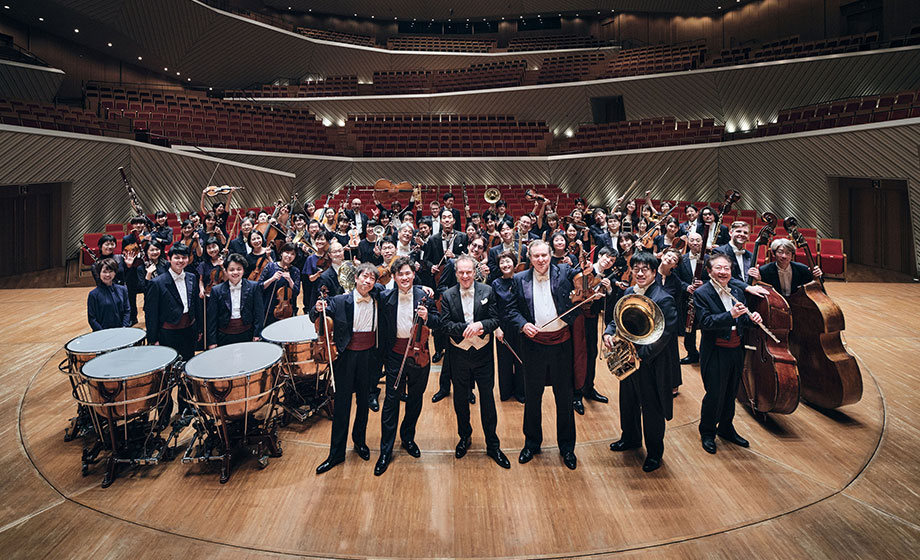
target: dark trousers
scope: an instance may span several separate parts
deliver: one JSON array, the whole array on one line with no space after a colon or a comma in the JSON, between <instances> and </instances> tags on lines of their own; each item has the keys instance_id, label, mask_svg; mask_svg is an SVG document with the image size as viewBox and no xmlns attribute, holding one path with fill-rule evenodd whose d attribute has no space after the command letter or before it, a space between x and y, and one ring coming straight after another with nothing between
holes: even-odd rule
<instances>
[{"instance_id":1,"label":"dark trousers","mask_svg":"<svg viewBox=\"0 0 920 560\"><path fill-rule=\"evenodd\" d=\"M585 381L583 387L574 389L574 399L580 399L586 394L592 393L595 389L594 385L596 373L596 363L598 352L598 317L584 314L584 328L586 351L586 372Z\"/></svg>"},{"instance_id":2,"label":"dark trousers","mask_svg":"<svg viewBox=\"0 0 920 560\"><path fill-rule=\"evenodd\" d=\"M744 356L744 349L742 345L737 348L725 348L714 346L711 353L705 361L706 366L702 371L703 382L706 393L702 401L699 429L702 436L715 436L717 432L729 435L734 433L733 421L735 406L735 402L742 371Z\"/></svg>"},{"instance_id":3,"label":"dark trousers","mask_svg":"<svg viewBox=\"0 0 920 560\"><path fill-rule=\"evenodd\" d=\"M494 382L494 366L492 358L492 347L490 343L479 350L471 349L465 351L451 345L447 348L447 359L451 367L452 380L454 385L453 402L458 424L458 434L462 440L468 438L473 434L470 419L470 405L468 397L474 380L479 387L481 421L488 449L497 449L501 446L496 432L497 416L493 392Z\"/></svg>"},{"instance_id":4,"label":"dark trousers","mask_svg":"<svg viewBox=\"0 0 920 560\"><path fill-rule=\"evenodd\" d=\"M698 359L699 353L696 347L697 331L696 327L688 334L684 334L683 338L683 342L684 348L687 353L687 357Z\"/></svg>"},{"instance_id":5,"label":"dark trousers","mask_svg":"<svg viewBox=\"0 0 920 560\"><path fill-rule=\"evenodd\" d=\"M523 369L523 364L519 363L507 346L496 340L498 364L498 382L500 399L504 401L512 397L524 398L525 392L525 375ZM521 336L512 327L504 331L505 341L512 347L519 357L522 355Z\"/></svg>"},{"instance_id":6,"label":"dark trousers","mask_svg":"<svg viewBox=\"0 0 920 560\"><path fill-rule=\"evenodd\" d=\"M175 349L183 361L187 361L194 357L198 336L197 324L181 329L160 329L158 338L160 346L166 346ZM179 405L179 412L181 413L189 406L187 405L188 395L184 385L180 383L178 387L177 398ZM171 414L171 406L169 411Z\"/></svg>"},{"instance_id":7,"label":"dark trousers","mask_svg":"<svg viewBox=\"0 0 920 560\"><path fill-rule=\"evenodd\" d=\"M137 322L138 311L137 300L138 291L135 286L127 285L129 305L130 307L130 320L132 325Z\"/></svg>"},{"instance_id":8,"label":"dark trousers","mask_svg":"<svg viewBox=\"0 0 920 560\"><path fill-rule=\"evenodd\" d=\"M368 414L368 372L377 355L377 350L373 348L361 351L344 350L333 363L335 385L334 408L330 450L329 457L335 459L344 459L351 409L352 395L355 395L356 411L354 424L352 428L352 441L356 446L365 445Z\"/></svg>"},{"instance_id":9,"label":"dark trousers","mask_svg":"<svg viewBox=\"0 0 920 560\"><path fill-rule=\"evenodd\" d=\"M422 409L423 396L428 380L430 365L423 368L412 367L407 364L404 368L399 386L394 388L400 365L402 361L402 354L390 351L387 357L385 369L386 373L385 386L386 392L381 414L381 439L380 452L381 456L391 454L394 446L399 418L400 396L404 391L408 390L408 397L405 414L399 430L402 441L406 442L415 440L416 427L418 419Z\"/></svg>"},{"instance_id":10,"label":"dark trousers","mask_svg":"<svg viewBox=\"0 0 920 560\"><path fill-rule=\"evenodd\" d=\"M215 343L219 346L223 346L236 343L245 342L251 342L253 339L253 327L244 332L239 334L228 334L218 331L216 337L216 341L209 341L210 345Z\"/></svg>"},{"instance_id":11,"label":"dark trousers","mask_svg":"<svg viewBox=\"0 0 920 560\"><path fill-rule=\"evenodd\" d=\"M654 368L641 368L620 383L619 403L622 434L622 440L631 445L639 445L643 440L643 435L648 458L661 459L663 452L663 440L665 429L665 419L657 404L658 400Z\"/></svg>"},{"instance_id":12,"label":"dark trousers","mask_svg":"<svg viewBox=\"0 0 920 560\"><path fill-rule=\"evenodd\" d=\"M542 397L547 379L552 383L556 410L556 424L558 445L561 453L573 452L576 440L573 400L573 353L571 340L559 344L548 346L537 343L525 336L521 336L524 354L526 378L525 389L526 400L524 413L523 430L525 437L525 447L535 451L542 445Z\"/></svg>"}]
</instances>

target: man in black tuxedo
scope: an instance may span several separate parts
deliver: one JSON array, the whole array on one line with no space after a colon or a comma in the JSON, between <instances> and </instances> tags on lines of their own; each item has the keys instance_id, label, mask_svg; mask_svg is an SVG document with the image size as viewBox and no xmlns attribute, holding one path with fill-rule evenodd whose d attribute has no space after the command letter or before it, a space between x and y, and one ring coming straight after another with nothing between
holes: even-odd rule
<instances>
[{"instance_id":1,"label":"man in black tuxedo","mask_svg":"<svg viewBox=\"0 0 920 560\"><path fill-rule=\"evenodd\" d=\"M314 308L310 310L310 318L314 321L320 316L325 306L326 314L333 319L333 340L339 353L332 365L335 385L334 409L330 451L328 458L316 468L317 474L322 474L345 460L345 449L351 409L352 394L355 395L356 409L352 438L355 450L362 459L369 460L370 452L366 444L366 429L369 410L368 401L369 375L377 358L378 330L381 320L381 311L376 300L380 294L374 288L378 275L377 268L364 262L356 268L356 285L355 290L324 300L318 300Z\"/></svg>"},{"instance_id":2,"label":"man in black tuxedo","mask_svg":"<svg viewBox=\"0 0 920 560\"><path fill-rule=\"evenodd\" d=\"M449 230L453 229L461 232L463 228L461 224L461 214L458 208L454 208L454 195L449 192L443 195L443 206L440 212L442 217L441 224L441 231ZM450 211L454 221L447 225L443 220L443 213L445 210Z\"/></svg>"},{"instance_id":3,"label":"man in black tuxedo","mask_svg":"<svg viewBox=\"0 0 920 560\"><path fill-rule=\"evenodd\" d=\"M776 291L784 296L788 297L802 286L823 275L822 270L817 266L810 270L806 265L792 261L795 256L796 248L792 241L786 238L776 238L771 244L770 249L774 258L773 262L767 263L760 267L753 266L749 271L750 277L770 284Z\"/></svg>"},{"instance_id":4,"label":"man in black tuxedo","mask_svg":"<svg viewBox=\"0 0 920 560\"><path fill-rule=\"evenodd\" d=\"M640 361L639 369L620 382L619 406L622 433L620 439L610 445L611 451L623 451L639 447L644 438L647 456L642 468L647 473L660 467L664 449L663 442L666 421L672 418L673 403L672 388L675 372L680 366L673 354L666 350L679 330L677 306L672 296L655 281L659 261L649 252L639 252L630 259L630 266L636 284L625 291L624 297L634 294L642 295L651 299L661 309L665 322L663 336L651 344L636 344L637 355ZM612 348L617 329L616 322L612 321L604 331L604 342L608 348Z\"/></svg>"},{"instance_id":5,"label":"man in black tuxedo","mask_svg":"<svg viewBox=\"0 0 920 560\"><path fill-rule=\"evenodd\" d=\"M743 282L747 282L749 269L751 269L753 254L744 247L749 238L750 232L750 226L747 222L741 221L736 221L731 224L729 232L731 241L714 249L714 252L719 252L728 256L732 262L732 277Z\"/></svg>"},{"instance_id":6,"label":"man in black tuxedo","mask_svg":"<svg viewBox=\"0 0 920 560\"><path fill-rule=\"evenodd\" d=\"M742 284L731 281L732 260L729 256L717 253L712 255L707 264L711 280L698 288L693 294L699 328L702 332L701 347L701 372L706 392L702 402L699 428L703 449L713 455L717 450L715 440L716 435L736 445L748 448L749 442L738 434L733 425L735 402L744 359L743 330L762 320L756 311L748 318L745 291Z\"/></svg>"},{"instance_id":7,"label":"man in black tuxedo","mask_svg":"<svg viewBox=\"0 0 920 560\"><path fill-rule=\"evenodd\" d=\"M477 264L476 258L462 254L455 261L458 284L447 290L442 297L441 329L451 338L447 351L447 360L450 364L454 390L454 406L458 424L459 441L455 454L458 459L464 457L471 444L472 428L470 422L469 401L466 397L474 380L480 390L480 414L487 447L487 455L504 468L510 468L510 463L500 449L500 442L496 432L497 418L493 392L494 382L494 368L491 334L498 326L497 304L489 285L474 281Z\"/></svg>"},{"instance_id":8,"label":"man in black tuxedo","mask_svg":"<svg viewBox=\"0 0 920 560\"><path fill-rule=\"evenodd\" d=\"M360 233L361 239L365 238L369 220L368 216L361 211L361 207L362 201L358 198L354 198L350 204L350 208L346 208L344 211L347 218L353 223Z\"/></svg>"},{"instance_id":9,"label":"man in black tuxedo","mask_svg":"<svg viewBox=\"0 0 920 560\"><path fill-rule=\"evenodd\" d=\"M437 279L435 285L439 284L447 260L465 252L469 241L465 233L454 230L455 218L451 210L446 207L441 210L440 219L441 231L430 236L423 251L427 261L423 267L431 272L432 276ZM434 335L435 353L432 358L432 362L440 362L447 342L445 334L439 331ZM433 403L443 399L449 394L449 388L442 387L432 398Z\"/></svg>"},{"instance_id":10,"label":"man in black tuxedo","mask_svg":"<svg viewBox=\"0 0 920 560\"><path fill-rule=\"evenodd\" d=\"M248 261L242 255L234 253L230 255L226 266L227 280L213 287L207 305L208 322L207 326L209 349L233 343L259 340L264 319L263 291L257 282L242 278Z\"/></svg>"},{"instance_id":11,"label":"man in black tuxedo","mask_svg":"<svg viewBox=\"0 0 920 560\"><path fill-rule=\"evenodd\" d=\"M338 241L334 241L329 244L328 253L331 259L332 264L319 276L318 283L317 294L324 286L327 291L327 296L331 297L343 294L344 291L338 280L338 272L344 261L344 248Z\"/></svg>"},{"instance_id":12,"label":"man in black tuxedo","mask_svg":"<svg viewBox=\"0 0 920 560\"><path fill-rule=\"evenodd\" d=\"M720 225L717 235L713 230L717 216L714 210L710 206L706 206L700 212L700 216L701 220L696 231L702 236L705 232L707 225L709 228L709 239L706 244L707 252L711 249L729 243L730 238L728 229L725 225Z\"/></svg>"},{"instance_id":13,"label":"man in black tuxedo","mask_svg":"<svg viewBox=\"0 0 920 560\"><path fill-rule=\"evenodd\" d=\"M678 233L681 237L687 235L688 233L697 232L701 223L699 219L699 211L694 204L688 204L685 208L685 212L687 220L679 224L680 228Z\"/></svg>"},{"instance_id":14,"label":"man in black tuxedo","mask_svg":"<svg viewBox=\"0 0 920 560\"><path fill-rule=\"evenodd\" d=\"M414 439L416 426L422 407L422 397L427 384L431 363L419 367L413 360L403 360L413 332L413 325L415 317L431 330L437 329L440 324L439 314L434 309L433 299L421 304L427 293L422 287L413 285L415 277L415 263L410 257L398 257L391 267L396 283L396 287L383 293L380 300L383 318L381 347L385 353L383 357L386 376L386 394L381 415L381 440L380 455L373 472L377 476L383 475L389 465L396 436L401 395L407 391L408 395L405 414L399 431L403 447L411 456L418 458L421 453ZM404 368L400 376L400 365Z\"/></svg>"},{"instance_id":15,"label":"man in black tuxedo","mask_svg":"<svg viewBox=\"0 0 920 560\"><path fill-rule=\"evenodd\" d=\"M535 454L539 454L542 443L542 398L546 382L552 383L556 410L557 441L564 464L570 469L576 469L577 460L574 450L576 437L573 402L573 351L569 326L579 310L570 312L562 318L557 317L572 308L570 297L573 287L572 280L579 270L565 265L551 265L549 244L541 240L534 240L529 247L529 255L533 268L515 274L513 283L514 305L507 307L510 321L518 331L523 333L521 348L525 369L525 401L524 424L525 445L518 458L521 465L532 460Z\"/></svg>"},{"instance_id":16,"label":"man in black tuxedo","mask_svg":"<svg viewBox=\"0 0 920 560\"><path fill-rule=\"evenodd\" d=\"M696 289L709 279L704 262L709 258L701 253L702 243L702 237L699 233L693 232L687 235L689 251L682 256L674 272L681 285L681 291L684 295L679 303L680 324L685 328L689 304ZM684 348L688 354L680 360L680 364L693 364L699 362L699 353L696 346L696 320L689 334L683 328L679 331L683 334L684 342ZM695 278L698 269L700 273L700 279Z\"/></svg>"},{"instance_id":17,"label":"man in black tuxedo","mask_svg":"<svg viewBox=\"0 0 920 560\"><path fill-rule=\"evenodd\" d=\"M606 212L601 208L596 208L592 213L594 223L589 226L589 231L592 237L592 244L596 247L605 247L609 241L609 236L607 236L607 229Z\"/></svg>"}]
</instances>

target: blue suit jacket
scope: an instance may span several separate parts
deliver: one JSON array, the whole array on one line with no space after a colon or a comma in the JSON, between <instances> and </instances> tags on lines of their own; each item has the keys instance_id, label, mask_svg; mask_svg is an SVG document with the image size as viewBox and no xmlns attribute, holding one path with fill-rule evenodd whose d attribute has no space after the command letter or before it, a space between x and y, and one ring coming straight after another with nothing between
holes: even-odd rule
<instances>
[{"instance_id":1,"label":"blue suit jacket","mask_svg":"<svg viewBox=\"0 0 920 560\"><path fill-rule=\"evenodd\" d=\"M88 321L93 331L111 328L130 327L130 307L127 290L125 286L114 284L110 288L102 284L91 291L88 296L87 305L87 311Z\"/></svg>"},{"instance_id":2,"label":"blue suit jacket","mask_svg":"<svg viewBox=\"0 0 920 560\"><path fill-rule=\"evenodd\" d=\"M737 260L734 253L734 246L729 243L714 248L713 253L717 252L728 256L732 264L732 277L738 280L745 281L747 280L747 270L752 266L753 253L745 248L743 255L744 271L739 268Z\"/></svg>"}]
</instances>

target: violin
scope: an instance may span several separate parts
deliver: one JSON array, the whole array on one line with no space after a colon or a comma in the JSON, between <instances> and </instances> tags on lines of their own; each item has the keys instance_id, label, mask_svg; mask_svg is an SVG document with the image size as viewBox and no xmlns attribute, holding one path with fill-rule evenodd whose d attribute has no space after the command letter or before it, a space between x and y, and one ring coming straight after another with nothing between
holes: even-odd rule
<instances>
[{"instance_id":1,"label":"violin","mask_svg":"<svg viewBox=\"0 0 920 560\"><path fill-rule=\"evenodd\" d=\"M211 271L209 275L208 281L205 286L205 297L209 296L213 287L218 284L226 280L226 274L222 259L221 264L217 265Z\"/></svg>"},{"instance_id":2,"label":"violin","mask_svg":"<svg viewBox=\"0 0 920 560\"><path fill-rule=\"evenodd\" d=\"M226 185L219 186L211 185L206 187L204 191L207 196L212 197L225 194L228 194L233 191L243 189L243 187L241 187Z\"/></svg>"},{"instance_id":3,"label":"violin","mask_svg":"<svg viewBox=\"0 0 920 560\"><path fill-rule=\"evenodd\" d=\"M422 368L430 364L430 354L428 341L430 336L430 329L424 323L416 310L413 320L413 324L410 334L410 338L398 373L394 385L394 389L398 389L401 381L405 365L408 364L417 368ZM419 306L427 306L430 301L429 296L425 295L419 302Z\"/></svg>"},{"instance_id":4,"label":"violin","mask_svg":"<svg viewBox=\"0 0 920 560\"><path fill-rule=\"evenodd\" d=\"M378 283L386 285L392 278L391 266L395 261L398 257L398 255L394 255L390 260L377 267L378 271Z\"/></svg>"},{"instance_id":5,"label":"violin","mask_svg":"<svg viewBox=\"0 0 920 560\"><path fill-rule=\"evenodd\" d=\"M259 256L255 266L248 276L247 278L251 281L258 281L265 267L271 260L270 253L266 250L263 254Z\"/></svg>"},{"instance_id":6,"label":"violin","mask_svg":"<svg viewBox=\"0 0 920 560\"><path fill-rule=\"evenodd\" d=\"M581 271L573 279L573 284L574 288L570 295L571 302L574 303L592 301L596 299L598 292L595 288L600 285L602 279L594 274L593 267L591 263L591 259L585 257L583 248L579 246L578 260Z\"/></svg>"},{"instance_id":7,"label":"violin","mask_svg":"<svg viewBox=\"0 0 920 560\"><path fill-rule=\"evenodd\" d=\"M802 397L809 402L823 408L834 408L857 402L861 399L863 386L859 365L843 344L840 334L845 328L845 320L841 309L824 291L823 286L819 281L813 280L790 295L788 299L795 327L791 333L790 346L800 365ZM796 246L804 250L810 269L815 267L814 258L803 234L798 231L796 218L790 217L784 220L784 226Z\"/></svg>"},{"instance_id":8,"label":"violin","mask_svg":"<svg viewBox=\"0 0 920 560\"><path fill-rule=\"evenodd\" d=\"M280 287L276 290L275 294L278 302L273 312L274 317L279 320L289 318L293 316L293 309L292 302L293 290L288 282L283 278L280 283ZM290 269L288 268L281 268L286 272Z\"/></svg>"},{"instance_id":9,"label":"violin","mask_svg":"<svg viewBox=\"0 0 920 560\"><path fill-rule=\"evenodd\" d=\"M332 260L331 256L327 250L327 253L317 259L316 264L317 270L325 270L329 268L332 264Z\"/></svg>"},{"instance_id":10,"label":"violin","mask_svg":"<svg viewBox=\"0 0 920 560\"><path fill-rule=\"evenodd\" d=\"M317 317L314 323L315 329L318 335L317 343L313 347L313 361L319 364L330 364L330 369L332 364L337 358L337 349L331 335L334 326L332 318L326 315L325 304L321 315ZM328 290L326 286L321 286L318 301L326 303L328 295Z\"/></svg>"}]
</instances>

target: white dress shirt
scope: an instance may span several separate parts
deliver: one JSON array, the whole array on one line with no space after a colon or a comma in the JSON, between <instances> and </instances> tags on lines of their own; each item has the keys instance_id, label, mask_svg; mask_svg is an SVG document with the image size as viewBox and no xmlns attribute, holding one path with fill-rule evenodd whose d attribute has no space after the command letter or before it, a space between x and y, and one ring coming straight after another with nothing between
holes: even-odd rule
<instances>
[{"instance_id":1,"label":"white dress shirt","mask_svg":"<svg viewBox=\"0 0 920 560\"><path fill-rule=\"evenodd\" d=\"M557 314L551 290L551 284L548 270L546 275L541 275L534 269L533 278L533 290L534 316L537 328L552 320L552 321L540 330L544 332L554 332L566 327L566 324L561 319L555 318Z\"/></svg>"},{"instance_id":2,"label":"white dress shirt","mask_svg":"<svg viewBox=\"0 0 920 560\"><path fill-rule=\"evenodd\" d=\"M475 290L474 285L467 289L460 288L460 296L464 317L465 324L468 326L474 322ZM484 336L477 335L470 338L465 338L459 343L455 342L451 338L451 342L454 346L463 350L468 350L472 348L478 350L486 346L490 341L491 333Z\"/></svg>"},{"instance_id":3,"label":"white dress shirt","mask_svg":"<svg viewBox=\"0 0 920 560\"><path fill-rule=\"evenodd\" d=\"M744 263L744 257L745 249L742 247L741 249L737 248L734 244L731 244L731 247L734 252L734 255L739 267L739 269L741 272L741 279L746 281L747 277L747 270Z\"/></svg>"},{"instance_id":4,"label":"white dress shirt","mask_svg":"<svg viewBox=\"0 0 920 560\"><path fill-rule=\"evenodd\" d=\"M183 307L183 314L188 313L189 311L187 286L185 281L186 275L185 271L177 275L171 267L169 271L172 277L181 300Z\"/></svg>"},{"instance_id":5,"label":"white dress shirt","mask_svg":"<svg viewBox=\"0 0 920 560\"><path fill-rule=\"evenodd\" d=\"M695 276L696 272L696 268L700 260L700 254L696 254L690 253L688 256L688 260L690 264L692 274Z\"/></svg>"},{"instance_id":6,"label":"white dress shirt","mask_svg":"<svg viewBox=\"0 0 920 560\"><path fill-rule=\"evenodd\" d=\"M396 252L397 256L408 256L411 251L411 245L403 245L401 241L398 241L396 247Z\"/></svg>"},{"instance_id":7,"label":"white dress shirt","mask_svg":"<svg viewBox=\"0 0 920 560\"><path fill-rule=\"evenodd\" d=\"M413 323L414 311L414 299L411 287L408 293L404 293L400 290L398 294L397 311L397 338L407 339L410 336Z\"/></svg>"},{"instance_id":8,"label":"white dress shirt","mask_svg":"<svg viewBox=\"0 0 920 560\"><path fill-rule=\"evenodd\" d=\"M782 295L787 296L791 294L792 278L792 266L790 265L784 269L777 265L777 270L781 286Z\"/></svg>"},{"instance_id":9,"label":"white dress shirt","mask_svg":"<svg viewBox=\"0 0 920 560\"><path fill-rule=\"evenodd\" d=\"M235 285L229 282L229 290L231 301L231 319L241 319L241 304L242 280Z\"/></svg>"},{"instance_id":10,"label":"white dress shirt","mask_svg":"<svg viewBox=\"0 0 920 560\"><path fill-rule=\"evenodd\" d=\"M730 295L730 287L726 286L724 290L721 287L714 279L710 280L710 281L715 288L718 295L726 311L730 311L734 305ZM736 330L736 326L732 326L732 331Z\"/></svg>"},{"instance_id":11,"label":"white dress shirt","mask_svg":"<svg viewBox=\"0 0 920 560\"><path fill-rule=\"evenodd\" d=\"M356 288L353 292L354 303L353 332L370 332L375 331L374 310L374 305L373 300L369 294L366 298L362 298Z\"/></svg>"}]
</instances>

